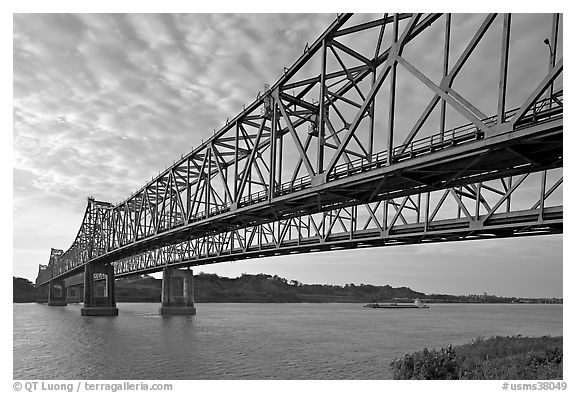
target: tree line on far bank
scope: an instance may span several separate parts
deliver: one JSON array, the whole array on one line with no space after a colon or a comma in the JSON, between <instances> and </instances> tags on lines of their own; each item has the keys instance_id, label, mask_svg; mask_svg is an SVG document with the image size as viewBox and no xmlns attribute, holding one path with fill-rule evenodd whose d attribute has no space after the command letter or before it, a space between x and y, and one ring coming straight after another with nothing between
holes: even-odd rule
<instances>
[{"instance_id":1,"label":"tree line on far bank","mask_svg":"<svg viewBox=\"0 0 576 393\"><path fill-rule=\"evenodd\" d=\"M514 302L535 303L544 302L561 303L561 299L523 299L511 297L500 297L492 295L467 295L427 294L404 287L378 286L366 284L347 284L342 286L326 284L304 284L296 280L289 280L275 275L259 274L255 275L245 274L236 278L221 277L215 274L200 273L194 277L195 302L260 302L264 303L275 302L301 302L320 303L325 302L358 303L395 301L400 302L411 302L417 298L430 303L510 303ZM146 275L116 279L116 294L118 302L160 302L161 296L162 280ZM24 278L13 277L13 302L32 302L36 300L36 290L33 283Z\"/></svg>"}]
</instances>

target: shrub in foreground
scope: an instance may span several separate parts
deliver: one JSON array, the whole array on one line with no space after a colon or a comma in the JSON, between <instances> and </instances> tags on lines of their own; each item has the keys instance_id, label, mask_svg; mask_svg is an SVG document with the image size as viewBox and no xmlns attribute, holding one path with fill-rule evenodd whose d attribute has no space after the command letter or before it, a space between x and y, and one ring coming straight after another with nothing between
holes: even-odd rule
<instances>
[{"instance_id":1,"label":"shrub in foreground","mask_svg":"<svg viewBox=\"0 0 576 393\"><path fill-rule=\"evenodd\" d=\"M411 354L406 354L403 358L394 360L391 364L394 371L394 379L537 379L541 380L562 379L563 354L562 349L562 337L550 337L530 338L518 336L508 337L498 337L486 339L479 338L467 344L455 347L450 346L439 349L424 349Z\"/></svg>"}]
</instances>

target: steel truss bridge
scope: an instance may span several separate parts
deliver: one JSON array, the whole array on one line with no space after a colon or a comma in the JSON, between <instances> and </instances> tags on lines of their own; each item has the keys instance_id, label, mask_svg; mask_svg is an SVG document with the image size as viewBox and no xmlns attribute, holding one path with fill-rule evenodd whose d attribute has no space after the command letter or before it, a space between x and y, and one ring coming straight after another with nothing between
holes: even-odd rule
<instances>
[{"instance_id":1,"label":"steel truss bridge","mask_svg":"<svg viewBox=\"0 0 576 393\"><path fill-rule=\"evenodd\" d=\"M365 247L498 238L563 233L562 183L563 151L563 71L561 14L550 15L545 45L539 42L536 52L515 40L515 14L487 14L474 29L454 22L456 14L399 14L372 17L342 14L311 44L307 44L298 60L248 106L204 142L116 206L90 198L78 234L68 251L52 249L48 265L40 265L37 286L65 278L68 286L80 283L87 265L113 265L116 276L157 272L168 266L183 267L269 256ZM541 64L542 72L531 78L517 78L519 71L533 64ZM474 72L476 65L490 62L493 72ZM473 97L478 95L496 109L489 113ZM436 56L425 56L432 41L438 45ZM416 106L414 96L426 98L426 105ZM468 36L459 47L454 46L455 37ZM406 88L405 80L410 80L419 90Z\"/></svg>"}]
</instances>

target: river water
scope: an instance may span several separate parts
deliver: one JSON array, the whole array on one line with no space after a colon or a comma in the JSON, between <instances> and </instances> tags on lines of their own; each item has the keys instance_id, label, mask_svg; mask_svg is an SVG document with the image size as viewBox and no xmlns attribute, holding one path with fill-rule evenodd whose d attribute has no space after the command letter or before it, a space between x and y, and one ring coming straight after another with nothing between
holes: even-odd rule
<instances>
[{"instance_id":1,"label":"river water","mask_svg":"<svg viewBox=\"0 0 576 393\"><path fill-rule=\"evenodd\" d=\"M322 379L392 379L389 361L419 349L465 343L479 336L487 337L495 335L562 336L562 305L482 304L432 304L429 309L366 309L360 304L196 304L197 316L158 316L159 304L119 303L119 317L80 317L80 304L63 307L50 307L38 304L14 304L13 321L14 379Z\"/></svg>"}]
</instances>

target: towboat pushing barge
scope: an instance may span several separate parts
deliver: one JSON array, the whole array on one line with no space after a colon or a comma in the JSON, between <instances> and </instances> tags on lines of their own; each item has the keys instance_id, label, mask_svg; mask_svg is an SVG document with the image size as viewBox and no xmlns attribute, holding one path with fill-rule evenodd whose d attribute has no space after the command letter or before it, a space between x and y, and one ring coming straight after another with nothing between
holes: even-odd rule
<instances>
[{"instance_id":1,"label":"towboat pushing barge","mask_svg":"<svg viewBox=\"0 0 576 393\"><path fill-rule=\"evenodd\" d=\"M363 306L365 308L389 308L398 309L403 308L401 309L411 308L409 309L418 308L429 308L429 306L421 302L420 299L416 299L413 304L406 303L402 304L394 303L385 304L381 304L374 302L369 303Z\"/></svg>"}]
</instances>

